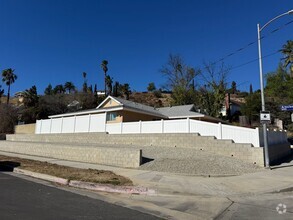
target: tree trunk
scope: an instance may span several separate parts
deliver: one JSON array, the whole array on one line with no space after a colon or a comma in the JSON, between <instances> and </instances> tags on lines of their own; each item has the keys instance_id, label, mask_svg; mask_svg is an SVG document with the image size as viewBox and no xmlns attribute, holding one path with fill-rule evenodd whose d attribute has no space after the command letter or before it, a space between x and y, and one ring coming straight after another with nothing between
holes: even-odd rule
<instances>
[{"instance_id":1,"label":"tree trunk","mask_svg":"<svg viewBox=\"0 0 293 220\"><path fill-rule=\"evenodd\" d=\"M104 78L104 91L106 97L106 73L105 71Z\"/></svg>"},{"instance_id":2,"label":"tree trunk","mask_svg":"<svg viewBox=\"0 0 293 220\"><path fill-rule=\"evenodd\" d=\"M9 82L8 88L7 101L7 106L9 104L10 94L10 84Z\"/></svg>"}]
</instances>

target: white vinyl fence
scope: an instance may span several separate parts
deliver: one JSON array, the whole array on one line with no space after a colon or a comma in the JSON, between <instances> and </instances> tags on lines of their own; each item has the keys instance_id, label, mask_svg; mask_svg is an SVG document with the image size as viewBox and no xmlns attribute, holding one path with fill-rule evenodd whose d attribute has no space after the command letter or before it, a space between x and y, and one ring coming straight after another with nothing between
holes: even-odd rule
<instances>
[{"instance_id":1,"label":"white vinyl fence","mask_svg":"<svg viewBox=\"0 0 293 220\"><path fill-rule=\"evenodd\" d=\"M212 123L189 119L171 120L149 121L128 122L120 123L106 123L106 114L94 114L96 115L77 116L60 118L56 119L38 120L36 124L36 134L57 133L67 133L90 132L107 132L110 134L121 134L156 133L198 133L202 136L214 136L218 139L230 139L237 143L251 143L255 147L263 146L262 135L261 131L258 128L254 129L228 125ZM287 141L287 136L286 132L276 131L269 131L269 144L283 143Z\"/></svg>"},{"instance_id":2,"label":"white vinyl fence","mask_svg":"<svg viewBox=\"0 0 293 220\"><path fill-rule=\"evenodd\" d=\"M38 134L70 133L91 132L105 132L105 130L106 114L97 114L93 115L89 115L58 118L42 120L37 120L35 133Z\"/></svg>"}]
</instances>

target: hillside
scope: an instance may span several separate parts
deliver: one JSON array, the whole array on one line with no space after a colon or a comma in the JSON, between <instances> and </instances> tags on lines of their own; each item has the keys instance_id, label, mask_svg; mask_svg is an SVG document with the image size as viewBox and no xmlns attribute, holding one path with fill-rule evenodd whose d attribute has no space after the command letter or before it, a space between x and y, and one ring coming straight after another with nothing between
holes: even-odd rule
<instances>
[{"instance_id":1,"label":"hillside","mask_svg":"<svg viewBox=\"0 0 293 220\"><path fill-rule=\"evenodd\" d=\"M9 103L13 105L19 105L18 98L14 97L10 97ZM7 102L7 98L8 97L4 96L0 98L0 103L6 103Z\"/></svg>"},{"instance_id":2,"label":"hillside","mask_svg":"<svg viewBox=\"0 0 293 220\"><path fill-rule=\"evenodd\" d=\"M170 105L172 101L171 94L167 93L163 93L159 94L160 93L146 92L135 92L130 95L129 100L135 102L143 104L150 106L159 107L166 107Z\"/></svg>"}]
</instances>

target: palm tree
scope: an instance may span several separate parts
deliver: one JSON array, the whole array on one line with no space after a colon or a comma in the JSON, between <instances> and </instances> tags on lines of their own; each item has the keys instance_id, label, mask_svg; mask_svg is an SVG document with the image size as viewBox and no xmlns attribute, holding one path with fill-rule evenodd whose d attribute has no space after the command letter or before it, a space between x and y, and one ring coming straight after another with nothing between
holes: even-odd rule
<instances>
[{"instance_id":1,"label":"palm tree","mask_svg":"<svg viewBox=\"0 0 293 220\"><path fill-rule=\"evenodd\" d=\"M292 40L288 40L286 44L284 44L282 49L281 50L281 51L284 55L286 57L282 58L284 59L284 65L285 67L289 66L291 77L293 77L293 42Z\"/></svg>"},{"instance_id":2,"label":"palm tree","mask_svg":"<svg viewBox=\"0 0 293 220\"><path fill-rule=\"evenodd\" d=\"M24 93L23 92L24 100L24 105L27 107L33 107L37 105L39 100L38 94L37 93L37 89L35 85L30 88L31 89L26 89Z\"/></svg>"},{"instance_id":3,"label":"palm tree","mask_svg":"<svg viewBox=\"0 0 293 220\"><path fill-rule=\"evenodd\" d=\"M13 84L17 78L17 75L14 74L14 70L10 68L8 69L6 69L2 71L2 81L5 82L8 87L7 102L7 104L9 104L10 94L10 88L11 84Z\"/></svg>"},{"instance_id":4,"label":"palm tree","mask_svg":"<svg viewBox=\"0 0 293 220\"><path fill-rule=\"evenodd\" d=\"M87 83L87 78L86 80L87 73L85 72L83 72L84 83L83 84L83 92L86 93L87 93L88 88Z\"/></svg>"},{"instance_id":5,"label":"palm tree","mask_svg":"<svg viewBox=\"0 0 293 220\"><path fill-rule=\"evenodd\" d=\"M101 66L104 72L104 90L106 96L106 80L108 68L107 65L108 65L108 61L107 60L103 60L101 64Z\"/></svg>"},{"instance_id":6,"label":"palm tree","mask_svg":"<svg viewBox=\"0 0 293 220\"><path fill-rule=\"evenodd\" d=\"M46 95L50 95L54 94L54 92L51 84L49 84L45 90L44 93Z\"/></svg>"},{"instance_id":7,"label":"palm tree","mask_svg":"<svg viewBox=\"0 0 293 220\"><path fill-rule=\"evenodd\" d=\"M83 74L84 82L86 79L87 73L85 72L83 72Z\"/></svg>"},{"instance_id":8,"label":"palm tree","mask_svg":"<svg viewBox=\"0 0 293 220\"><path fill-rule=\"evenodd\" d=\"M107 75L106 78L106 85L108 89L107 95L111 95L112 93L113 86L112 88L113 78L110 77L110 75Z\"/></svg>"},{"instance_id":9,"label":"palm tree","mask_svg":"<svg viewBox=\"0 0 293 220\"><path fill-rule=\"evenodd\" d=\"M64 94L65 90L62 84L58 84L60 85L56 85L53 91L54 91L54 94Z\"/></svg>"},{"instance_id":10,"label":"palm tree","mask_svg":"<svg viewBox=\"0 0 293 220\"><path fill-rule=\"evenodd\" d=\"M122 85L121 84L119 89L123 95L126 99L127 100L129 100L129 96L131 92L130 89L130 87L128 83L126 83Z\"/></svg>"},{"instance_id":11,"label":"palm tree","mask_svg":"<svg viewBox=\"0 0 293 220\"><path fill-rule=\"evenodd\" d=\"M68 92L70 95L71 91L74 91L76 87L74 85L72 82L66 82L64 86L64 89L69 91Z\"/></svg>"}]
</instances>

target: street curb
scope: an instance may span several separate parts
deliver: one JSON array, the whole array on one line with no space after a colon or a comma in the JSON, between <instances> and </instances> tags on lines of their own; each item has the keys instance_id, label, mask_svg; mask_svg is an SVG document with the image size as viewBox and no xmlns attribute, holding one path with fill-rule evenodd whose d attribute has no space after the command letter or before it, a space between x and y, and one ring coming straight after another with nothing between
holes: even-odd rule
<instances>
[{"instance_id":1,"label":"street curb","mask_svg":"<svg viewBox=\"0 0 293 220\"><path fill-rule=\"evenodd\" d=\"M49 175L26 170L17 168L14 168L12 172L16 173L36 178L56 183L61 185L65 185L77 188L85 189L103 192L116 193L127 194L148 195L154 195L156 194L155 190L150 189L145 187L135 186L117 186L101 184L89 182L78 181L74 180L70 180Z\"/></svg>"},{"instance_id":2,"label":"street curb","mask_svg":"<svg viewBox=\"0 0 293 220\"><path fill-rule=\"evenodd\" d=\"M116 186L99 184L95 183L78 181L72 180L73 181L69 181L69 186L73 186L73 187L86 189L98 191L114 193L132 194L145 195L152 195L156 194L155 191L156 190L149 189L145 187L133 186Z\"/></svg>"},{"instance_id":3,"label":"street curb","mask_svg":"<svg viewBox=\"0 0 293 220\"><path fill-rule=\"evenodd\" d=\"M13 171L15 173L21 174L33 177L40 179L45 180L52 182L54 182L63 185L68 185L69 181L69 180L62 178L57 177L45 174L38 173L22 169L16 168L14 168Z\"/></svg>"}]
</instances>

